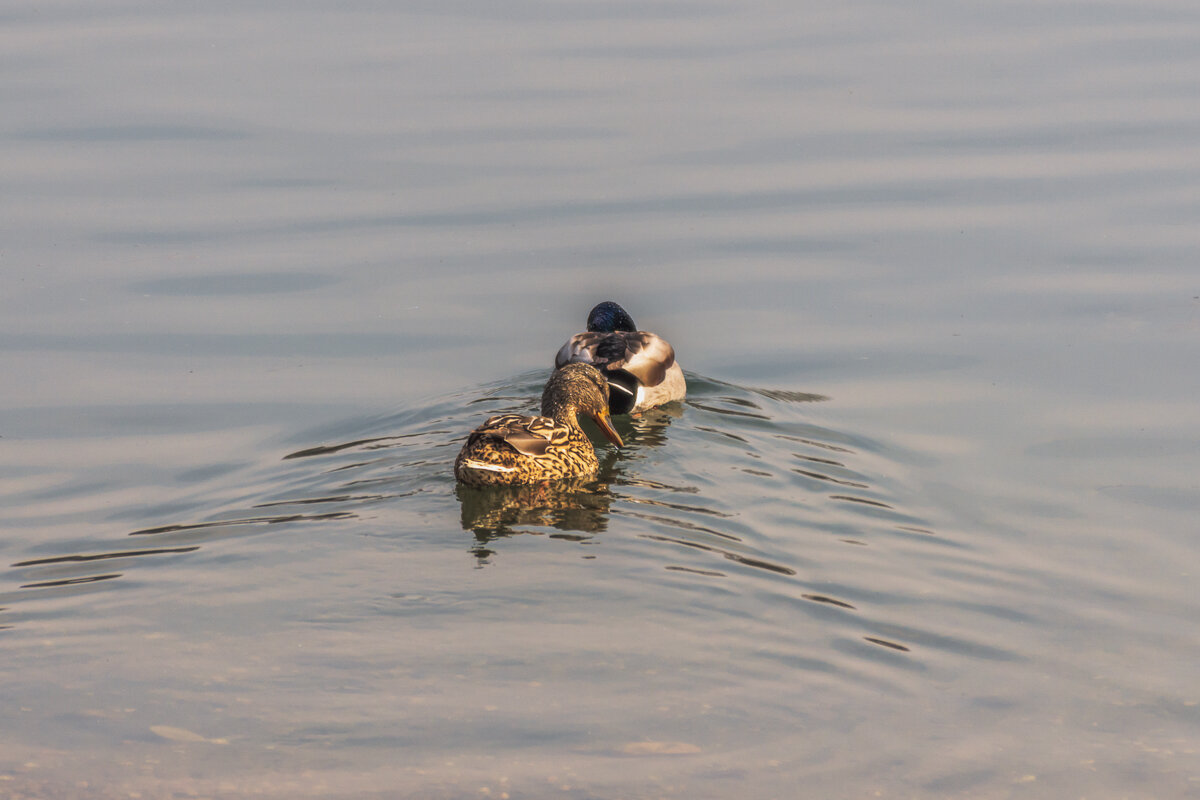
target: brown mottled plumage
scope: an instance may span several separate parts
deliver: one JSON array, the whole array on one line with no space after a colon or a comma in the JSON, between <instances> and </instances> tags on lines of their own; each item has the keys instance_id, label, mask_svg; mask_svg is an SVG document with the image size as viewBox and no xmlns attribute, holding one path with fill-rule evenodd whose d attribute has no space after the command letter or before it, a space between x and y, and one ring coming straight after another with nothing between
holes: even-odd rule
<instances>
[{"instance_id":1,"label":"brown mottled plumage","mask_svg":"<svg viewBox=\"0 0 1200 800\"><path fill-rule=\"evenodd\" d=\"M532 417L510 414L494 416L470 434L455 462L455 476L464 484L476 486L516 485L590 475L596 471L598 464L593 446L579 424L578 415L581 411L591 418L614 445L621 446L621 439L609 422L608 384L598 370L588 364L572 364L552 374L542 394L542 416Z\"/></svg>"},{"instance_id":2,"label":"brown mottled plumage","mask_svg":"<svg viewBox=\"0 0 1200 800\"><path fill-rule=\"evenodd\" d=\"M615 302L606 301L595 306L589 314L586 332L575 335L562 346L556 355L554 367L559 368L568 363L589 363L599 368L610 384L610 409L613 414L639 413L661 404L682 399L686 394L686 383L681 367L676 363L674 350L670 344L654 333L638 330L629 314Z\"/></svg>"}]
</instances>

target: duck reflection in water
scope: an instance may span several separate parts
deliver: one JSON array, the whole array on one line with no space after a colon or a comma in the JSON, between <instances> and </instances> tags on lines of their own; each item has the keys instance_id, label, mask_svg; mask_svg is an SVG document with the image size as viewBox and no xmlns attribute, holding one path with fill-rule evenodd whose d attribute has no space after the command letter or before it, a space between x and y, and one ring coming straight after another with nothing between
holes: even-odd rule
<instances>
[{"instance_id":1,"label":"duck reflection in water","mask_svg":"<svg viewBox=\"0 0 1200 800\"><path fill-rule=\"evenodd\" d=\"M615 422L625 443L623 450L608 449L598 453L599 465L596 475L585 479L550 481L521 486L473 487L458 483L455 494L460 500L462 528L474 532L475 541L470 549L482 566L495 554L493 542L520 534L547 535L551 538L585 541L606 530L612 502L620 497L610 487L629 482L621 463L636 455L638 448L660 446L667 441L666 431L672 419L681 415L682 409L673 404L651 410L636 418L622 418Z\"/></svg>"}]
</instances>

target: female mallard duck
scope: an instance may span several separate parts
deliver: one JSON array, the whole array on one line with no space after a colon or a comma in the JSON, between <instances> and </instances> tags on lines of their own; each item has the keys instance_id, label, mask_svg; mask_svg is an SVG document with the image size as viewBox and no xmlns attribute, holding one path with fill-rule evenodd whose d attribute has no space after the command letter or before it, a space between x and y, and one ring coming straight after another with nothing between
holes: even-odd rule
<instances>
[{"instance_id":1,"label":"female mallard duck","mask_svg":"<svg viewBox=\"0 0 1200 800\"><path fill-rule=\"evenodd\" d=\"M588 315L587 332L574 335L558 352L555 359L555 368L574 362L591 363L601 370L609 382L611 414L639 413L660 404L683 399L686 393L686 385L682 369L675 361L675 354L671 345L653 333L638 330L630 315L618 303L607 301L595 306Z\"/></svg>"},{"instance_id":2,"label":"female mallard duck","mask_svg":"<svg viewBox=\"0 0 1200 800\"><path fill-rule=\"evenodd\" d=\"M599 466L593 446L579 424L578 415L581 411L591 418L613 445L622 446L622 440L609 422L608 385L598 370L588 364L572 364L552 373L542 395L541 416L533 417L510 414L494 416L470 434L455 462L454 470L458 481L471 486L516 485L584 476L594 473Z\"/></svg>"}]
</instances>

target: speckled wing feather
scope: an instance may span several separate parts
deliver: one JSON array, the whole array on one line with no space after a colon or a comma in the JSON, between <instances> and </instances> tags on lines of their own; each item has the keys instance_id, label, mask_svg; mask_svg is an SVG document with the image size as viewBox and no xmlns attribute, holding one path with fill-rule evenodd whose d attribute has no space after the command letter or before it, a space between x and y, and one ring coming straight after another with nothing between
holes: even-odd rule
<instances>
[{"instance_id":1,"label":"speckled wing feather","mask_svg":"<svg viewBox=\"0 0 1200 800\"><path fill-rule=\"evenodd\" d=\"M560 445L566 441L569 431L564 427L556 425L552 419L545 417L530 417L513 414L507 414L490 417L483 426L472 433L473 437L500 439L520 453L533 456L543 456L551 445Z\"/></svg>"}]
</instances>

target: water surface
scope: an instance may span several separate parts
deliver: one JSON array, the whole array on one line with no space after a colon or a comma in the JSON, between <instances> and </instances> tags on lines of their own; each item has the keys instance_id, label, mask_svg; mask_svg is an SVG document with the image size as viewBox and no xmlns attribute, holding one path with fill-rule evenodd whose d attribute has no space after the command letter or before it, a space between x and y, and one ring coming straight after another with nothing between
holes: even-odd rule
<instances>
[{"instance_id":1,"label":"water surface","mask_svg":"<svg viewBox=\"0 0 1200 800\"><path fill-rule=\"evenodd\" d=\"M1002 3L976 8L933 1L915 5L607 3L248 5L188 10L137 3L15 5L4 12L1 147L0 408L0 784L12 797L869 797L1200 797L1197 625L1200 288L1199 14L1187 3ZM598 300L613 299L674 344L690 381L688 400L618 424L627 447L600 445L601 473L577 485L488 494L456 488L449 468L464 434L493 412L534 409L554 352Z\"/></svg>"}]
</instances>

